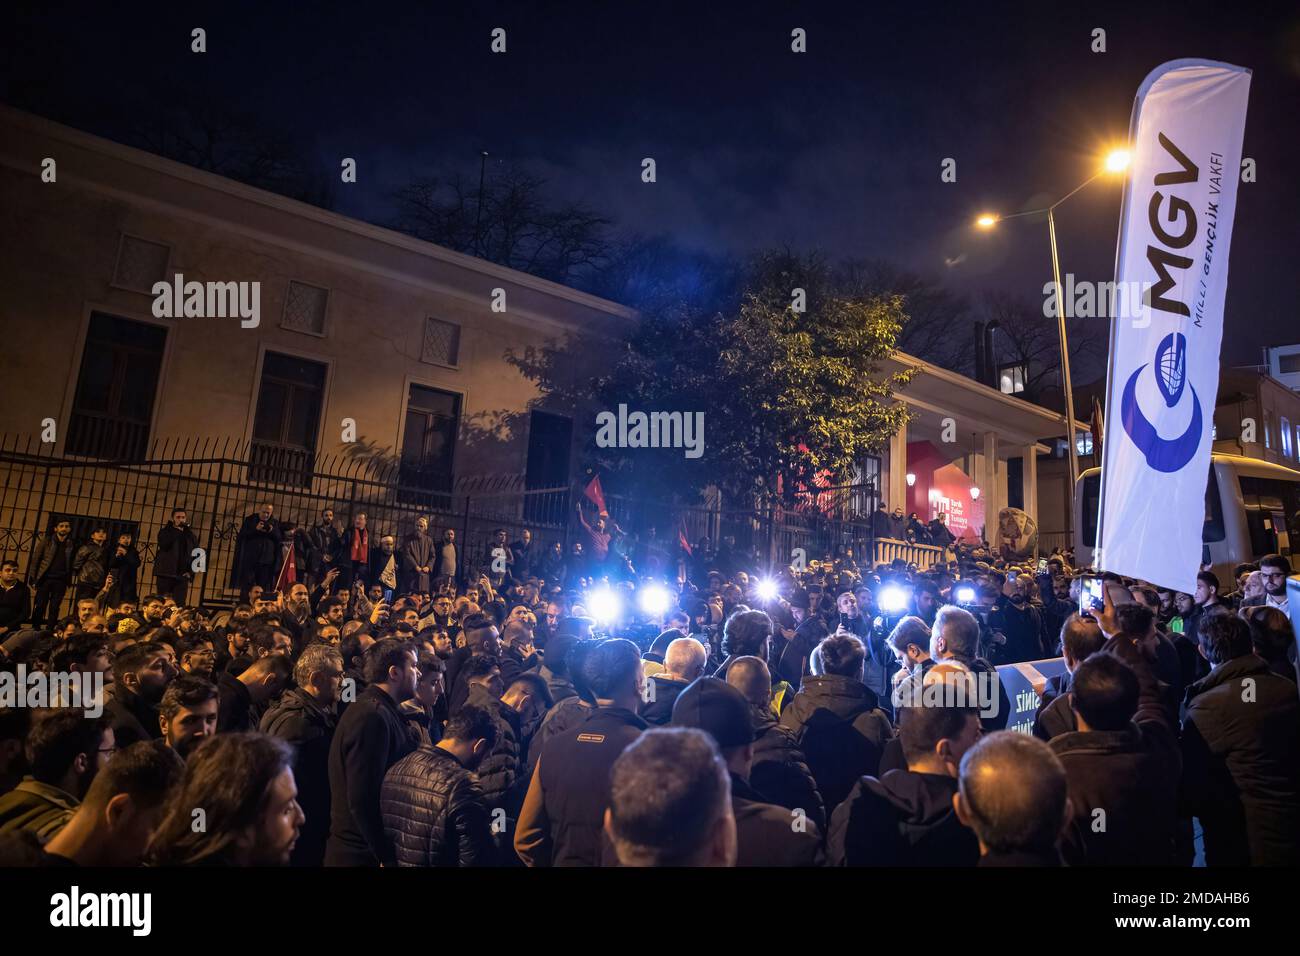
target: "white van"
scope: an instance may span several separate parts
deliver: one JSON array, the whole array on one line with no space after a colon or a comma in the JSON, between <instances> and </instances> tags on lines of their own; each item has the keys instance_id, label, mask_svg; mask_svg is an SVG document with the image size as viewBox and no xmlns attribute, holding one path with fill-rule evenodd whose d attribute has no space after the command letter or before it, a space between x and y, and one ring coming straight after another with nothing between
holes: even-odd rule
<instances>
[{"instance_id":1,"label":"white van","mask_svg":"<svg viewBox=\"0 0 1300 956\"><path fill-rule=\"evenodd\" d=\"M1300 549L1300 471L1258 459L1214 453L1206 489L1202 563L1210 563L1225 592L1236 589L1232 571L1237 564L1255 561L1271 552L1290 556L1294 569ZM1074 526L1080 533L1076 537L1075 560L1077 566L1090 566L1096 542L1100 493L1100 468L1090 468L1081 474L1076 488Z\"/></svg>"}]
</instances>

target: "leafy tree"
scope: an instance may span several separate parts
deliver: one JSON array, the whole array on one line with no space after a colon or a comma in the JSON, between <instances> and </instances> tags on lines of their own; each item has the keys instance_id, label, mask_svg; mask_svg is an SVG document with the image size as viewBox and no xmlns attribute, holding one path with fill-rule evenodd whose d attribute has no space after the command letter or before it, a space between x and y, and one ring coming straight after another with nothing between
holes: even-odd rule
<instances>
[{"instance_id":1,"label":"leafy tree","mask_svg":"<svg viewBox=\"0 0 1300 956\"><path fill-rule=\"evenodd\" d=\"M901 296L847 296L838 289L833 274L820 259L783 252L760 256L752 263L739 290L720 301L683 300L647 313L615 354L606 356L606 370L588 381L571 375L571 350L563 346L513 357L521 369L549 392L548 407L568 407L588 430L587 459L608 473L607 488L663 498L689 498L712 485L745 505L779 496L788 501L824 472L835 482L850 482L864 455L881 450L907 416L892 394L909 380L910 373L881 374L878 363L889 355L906 317ZM629 411L704 412L704 453L688 459L681 448L604 448L596 446L594 416L599 411L616 412L620 404ZM805 290L806 311L796 311L792 289ZM728 284L715 283L714 293Z\"/></svg>"}]
</instances>

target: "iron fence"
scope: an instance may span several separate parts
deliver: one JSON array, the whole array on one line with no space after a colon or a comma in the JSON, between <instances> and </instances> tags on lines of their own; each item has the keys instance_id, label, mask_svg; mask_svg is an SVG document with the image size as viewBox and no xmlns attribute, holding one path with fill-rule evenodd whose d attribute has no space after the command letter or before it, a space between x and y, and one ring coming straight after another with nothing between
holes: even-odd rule
<instances>
[{"instance_id":1,"label":"iron fence","mask_svg":"<svg viewBox=\"0 0 1300 956\"><path fill-rule=\"evenodd\" d=\"M293 449L278 457L270 448L230 439L192 437L154 440L141 454L119 459L60 454L34 436L0 436L0 558L17 560L22 574L36 545L61 520L71 521L74 541L86 541L93 527L104 526L114 541L120 533L131 533L141 554L140 593L151 591L156 538L177 507L185 508L199 544L206 551L206 572L196 576L191 601L228 604L239 593L230 580L237 535L243 519L263 503L271 504L278 519L309 528L328 506L341 530L351 525L357 513L366 512L372 539L391 532L400 540L425 515L436 538L446 527L455 530L462 568L487 566L496 529L502 528L513 541L525 527L533 532L535 553L542 554L557 540L568 554L576 531L577 487L526 488L523 475L507 474L461 478L449 489L409 482L412 474L400 461L339 455L307 455ZM671 549L683 535L693 546L707 536L715 546L732 537L735 551L761 565L787 563L799 548L809 561L851 549L857 560L886 560L897 554L872 534L870 517L880 499L873 484L818 489L792 507L724 508L716 498L696 506L683 507L641 498L610 496L606 503L622 529L644 540L652 527ZM939 558L923 549L910 556L926 566Z\"/></svg>"},{"instance_id":2,"label":"iron fence","mask_svg":"<svg viewBox=\"0 0 1300 956\"><path fill-rule=\"evenodd\" d=\"M366 512L372 539L391 532L400 540L425 515L435 536L448 527L456 532L460 560L466 568L487 565L495 530L503 527L513 540L525 527L531 529L538 549L558 540L569 546L571 494L570 488L524 489L522 476L510 475L465 479L450 491L400 482L401 463L291 452L279 459L264 447L228 439L184 438L156 440L140 456L129 459L103 459L54 454L54 446L33 437L0 436L0 558L17 560L22 574L37 542L63 520L71 521L74 541L85 541L94 527L107 527L112 541L121 533L131 533L141 554L140 589L149 591L158 531L170 521L174 508L184 508L206 558L206 572L196 576L192 599L224 604L238 595L230 579L238 531L243 519L264 502L272 505L276 518L309 528L330 507L341 530L351 525L356 514Z\"/></svg>"}]
</instances>

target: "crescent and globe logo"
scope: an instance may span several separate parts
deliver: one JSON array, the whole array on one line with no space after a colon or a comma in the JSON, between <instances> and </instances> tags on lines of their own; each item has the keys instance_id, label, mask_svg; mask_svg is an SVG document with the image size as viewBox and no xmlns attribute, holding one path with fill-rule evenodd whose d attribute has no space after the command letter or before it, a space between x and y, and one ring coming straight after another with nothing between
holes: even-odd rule
<instances>
[{"instance_id":1,"label":"crescent and globe logo","mask_svg":"<svg viewBox=\"0 0 1300 956\"><path fill-rule=\"evenodd\" d=\"M1163 438L1143 412L1137 400L1137 387L1141 376L1149 365L1144 363L1134 371L1126 383L1121 400L1121 421L1125 431L1153 470L1168 473L1179 471L1189 463L1199 446L1203 429L1202 412L1195 387L1191 386L1192 415L1186 430L1176 438ZM1162 339L1157 349L1153 368L1158 388L1167 408L1173 409L1182 397L1186 384L1186 337L1180 333L1172 333Z\"/></svg>"}]
</instances>

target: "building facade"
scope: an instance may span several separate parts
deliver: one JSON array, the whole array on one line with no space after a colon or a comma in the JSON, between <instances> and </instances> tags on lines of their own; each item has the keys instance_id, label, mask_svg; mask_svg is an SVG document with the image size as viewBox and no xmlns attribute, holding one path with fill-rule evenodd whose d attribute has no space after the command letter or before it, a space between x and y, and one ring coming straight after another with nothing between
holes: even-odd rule
<instances>
[{"instance_id":1,"label":"building facade","mask_svg":"<svg viewBox=\"0 0 1300 956\"><path fill-rule=\"evenodd\" d=\"M208 594L222 590L235 527L264 499L276 506L277 515L303 524L331 506L341 521L368 507L381 530L404 534L417 512L458 514L447 526L485 540L497 520L563 522L561 496L546 500L545 516L519 496L531 489L567 487L573 481L579 428L567 411L550 407L516 360L532 351L582 341L578 357L596 357L635 320L632 310L572 289L235 182L13 110L0 107L0 217L3 221L0 375L7 386L0 407L0 552L23 559L58 518L69 518L79 539L94 523L134 534L146 554L173 506L186 506L213 563ZM508 507L474 509L475 525L464 494L485 491L515 495ZM160 284L181 293L160 298Z\"/></svg>"}]
</instances>

